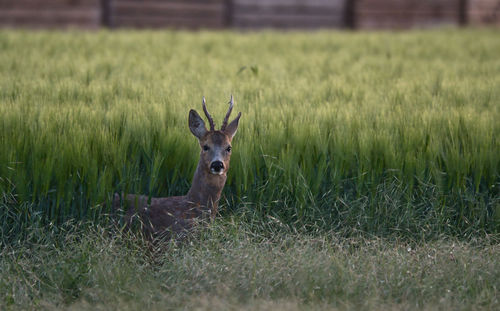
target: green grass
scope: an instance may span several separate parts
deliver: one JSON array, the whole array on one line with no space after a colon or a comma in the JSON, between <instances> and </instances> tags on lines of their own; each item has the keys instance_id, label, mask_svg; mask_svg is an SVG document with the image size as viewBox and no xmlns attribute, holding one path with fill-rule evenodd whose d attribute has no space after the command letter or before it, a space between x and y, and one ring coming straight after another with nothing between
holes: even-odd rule
<instances>
[{"instance_id":1,"label":"green grass","mask_svg":"<svg viewBox=\"0 0 500 311\"><path fill-rule=\"evenodd\" d=\"M261 32L257 33L144 31L54 32L0 30L0 309L81 309L122 310L207 309L282 310L326 309L492 310L499 304L500 158L500 66L498 29L443 30L392 32ZM185 194L198 160L198 147L186 124L189 108L200 110L203 95L219 126L231 93L236 97L235 110L243 113L218 220L183 244L167 243L154 250L138 236L117 234L110 226L103 203L116 191L161 196Z\"/></svg>"},{"instance_id":2,"label":"green grass","mask_svg":"<svg viewBox=\"0 0 500 311\"><path fill-rule=\"evenodd\" d=\"M198 158L197 144L187 127L187 115L190 108L200 109L201 96L206 96L209 108L220 123L231 92L236 97L236 110L244 112L236 141L225 196L227 203L224 214L241 213L275 217L290 225L345 229L350 228L382 235L405 232L411 235L425 227L435 233L466 234L477 231L497 232L500 224L499 182L500 82L500 40L496 30L450 30L383 33L317 32L313 33L149 32L44 32L0 31L0 193L12 195L16 203L31 202L50 221L59 223L71 218L96 220L102 213L102 204L114 190L160 196L184 194L187 190Z\"/></svg>"},{"instance_id":3,"label":"green grass","mask_svg":"<svg viewBox=\"0 0 500 311\"><path fill-rule=\"evenodd\" d=\"M46 310L191 310L395 310L493 310L499 305L500 271L500 245L497 240L462 241L445 238L426 243L391 241L382 239L340 238L333 232L315 236L299 234L276 228L273 223L260 232L244 224L220 222L199 233L188 243L160 245L157 250L149 248L141 238L133 235L120 235L101 228L87 229L75 229L75 224L68 224L62 229L42 230L30 227L31 235L22 241L3 248L0 252L0 309L5 310L27 309Z\"/></svg>"}]
</instances>

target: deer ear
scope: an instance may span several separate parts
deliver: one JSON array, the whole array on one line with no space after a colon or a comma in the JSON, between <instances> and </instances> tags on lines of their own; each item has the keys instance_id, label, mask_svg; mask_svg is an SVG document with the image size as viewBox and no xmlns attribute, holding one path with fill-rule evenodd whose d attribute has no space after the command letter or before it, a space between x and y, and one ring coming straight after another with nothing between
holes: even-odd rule
<instances>
[{"instance_id":1,"label":"deer ear","mask_svg":"<svg viewBox=\"0 0 500 311\"><path fill-rule=\"evenodd\" d=\"M195 110L191 109L189 113L189 127L194 136L195 136L199 139L201 139L207 132L204 121L203 120L200 116Z\"/></svg>"},{"instance_id":2,"label":"deer ear","mask_svg":"<svg viewBox=\"0 0 500 311\"><path fill-rule=\"evenodd\" d=\"M225 128L224 133L229 136L230 139L232 140L232 139L236 133L236 132L238 128L239 120L241 116L241 112L239 112L238 116Z\"/></svg>"}]
</instances>

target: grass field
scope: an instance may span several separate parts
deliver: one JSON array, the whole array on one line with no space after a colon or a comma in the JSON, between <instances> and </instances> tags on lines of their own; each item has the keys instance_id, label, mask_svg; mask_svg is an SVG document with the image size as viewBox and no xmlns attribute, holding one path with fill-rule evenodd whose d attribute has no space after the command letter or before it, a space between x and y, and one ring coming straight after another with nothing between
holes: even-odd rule
<instances>
[{"instance_id":1,"label":"grass field","mask_svg":"<svg viewBox=\"0 0 500 311\"><path fill-rule=\"evenodd\" d=\"M135 309L144 304L154 309L170 308L281 309L387 309L491 309L498 301L499 276L500 184L500 66L498 30L446 30L391 32L236 33L228 32L58 32L0 31L0 228L1 237L0 282L1 307L26 308ZM187 245L171 246L148 255L140 238L105 234L98 228L108 229L105 203L115 191L156 196L183 195L187 190L198 159L198 147L186 124L189 108L200 110L203 95L219 126L231 93L236 97L235 110L244 113L233 145L234 151L218 223Z\"/></svg>"},{"instance_id":2,"label":"grass field","mask_svg":"<svg viewBox=\"0 0 500 311\"><path fill-rule=\"evenodd\" d=\"M62 233L33 232L27 240L2 250L0 260L0 293L4 299L0 303L1 309L76 310L284 310L495 310L499 305L500 269L500 245L498 240L462 241L445 238L421 244L394 240L351 238L338 238L335 233L323 233L320 237L275 230L271 236L267 227L267 236L243 225L225 224L214 224L208 231L201 232L187 244L170 244L153 251L137 236L110 235L100 228L89 230L68 229Z\"/></svg>"}]
</instances>

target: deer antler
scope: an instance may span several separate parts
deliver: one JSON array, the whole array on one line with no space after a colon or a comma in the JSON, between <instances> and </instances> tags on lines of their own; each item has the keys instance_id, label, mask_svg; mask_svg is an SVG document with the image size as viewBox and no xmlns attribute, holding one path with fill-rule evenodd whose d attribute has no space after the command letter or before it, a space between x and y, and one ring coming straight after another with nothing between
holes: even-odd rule
<instances>
[{"instance_id":1,"label":"deer antler","mask_svg":"<svg viewBox=\"0 0 500 311\"><path fill-rule=\"evenodd\" d=\"M231 98L229 104L230 105L227 113L223 121L223 123L221 127L221 131L224 131L227 125L229 118L230 115L232 111L234 103L233 99L233 95L231 93Z\"/></svg>"},{"instance_id":2,"label":"deer antler","mask_svg":"<svg viewBox=\"0 0 500 311\"><path fill-rule=\"evenodd\" d=\"M204 112L209 122L210 126L210 131L214 131L215 127L214 121L213 120L206 107L206 104L205 97L203 97L202 104Z\"/></svg>"}]
</instances>

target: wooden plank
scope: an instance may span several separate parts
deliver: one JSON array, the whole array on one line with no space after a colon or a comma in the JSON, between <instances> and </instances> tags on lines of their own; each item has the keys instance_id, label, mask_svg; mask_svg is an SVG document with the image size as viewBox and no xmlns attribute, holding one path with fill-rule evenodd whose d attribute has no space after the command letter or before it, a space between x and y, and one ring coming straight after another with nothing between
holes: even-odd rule
<instances>
[{"instance_id":1,"label":"wooden plank","mask_svg":"<svg viewBox=\"0 0 500 311\"><path fill-rule=\"evenodd\" d=\"M0 25L7 26L49 27L66 26L75 26L91 28L95 28L99 26L100 14L98 10L74 10L70 9L62 10L52 10L48 11L44 10L20 10L14 9L12 10L0 10Z\"/></svg>"},{"instance_id":2,"label":"wooden plank","mask_svg":"<svg viewBox=\"0 0 500 311\"><path fill-rule=\"evenodd\" d=\"M113 1L111 6L117 9L123 8L134 9L140 9L145 8L159 10L189 10L202 12L219 11L223 11L225 7L224 3L188 3L170 2L144 1L142 2L126 0L120 1Z\"/></svg>"},{"instance_id":3,"label":"wooden plank","mask_svg":"<svg viewBox=\"0 0 500 311\"><path fill-rule=\"evenodd\" d=\"M100 0L0 0L0 10L3 9L46 9L69 8L100 8Z\"/></svg>"},{"instance_id":4,"label":"wooden plank","mask_svg":"<svg viewBox=\"0 0 500 311\"><path fill-rule=\"evenodd\" d=\"M245 14L274 14L278 15L295 14L327 15L343 15L343 9L332 8L328 7L312 6L280 6L270 5L262 6L250 5L246 5L234 4L234 11L237 15L238 13Z\"/></svg>"},{"instance_id":5,"label":"wooden plank","mask_svg":"<svg viewBox=\"0 0 500 311\"><path fill-rule=\"evenodd\" d=\"M346 0L233 0L234 5L245 5L268 6L314 6L339 8L344 6Z\"/></svg>"},{"instance_id":6,"label":"wooden plank","mask_svg":"<svg viewBox=\"0 0 500 311\"><path fill-rule=\"evenodd\" d=\"M358 10L374 10L372 9L381 10L428 10L444 8L449 8L458 9L460 4L459 0L356 0L355 5Z\"/></svg>"},{"instance_id":7,"label":"wooden plank","mask_svg":"<svg viewBox=\"0 0 500 311\"><path fill-rule=\"evenodd\" d=\"M190 18L194 19L198 18L202 19L209 18L222 21L225 17L224 12L222 11L210 12L203 12L180 10L153 10L149 8L142 8L137 10L133 10L129 9L120 8L115 10L114 16L117 17L121 16L136 17L148 18L163 17L178 17Z\"/></svg>"},{"instance_id":8,"label":"wooden plank","mask_svg":"<svg viewBox=\"0 0 500 311\"><path fill-rule=\"evenodd\" d=\"M170 5L176 5L174 4L183 5L194 5L192 6L201 5L225 5L226 1L227 0L112 0L113 4L119 4L125 2L134 2L139 4L148 5L156 4L161 5L161 4Z\"/></svg>"},{"instance_id":9,"label":"wooden plank","mask_svg":"<svg viewBox=\"0 0 500 311\"><path fill-rule=\"evenodd\" d=\"M454 25L458 24L457 18L446 18L427 15L419 15L409 16L404 14L398 15L393 14L389 15L377 14L379 15L359 16L356 26L359 28L366 28L370 29L374 28L397 29L401 29L417 27L425 27L443 25Z\"/></svg>"},{"instance_id":10,"label":"wooden plank","mask_svg":"<svg viewBox=\"0 0 500 311\"><path fill-rule=\"evenodd\" d=\"M392 8L388 9L381 8L377 9L371 9L357 10L356 15L368 13L382 13L390 15L391 14L405 14L409 15L416 14L433 15L438 16L444 13L447 14L451 12L455 15L458 16L460 12L458 9L450 8L444 8L439 10L426 8L417 9L411 10L413 9L396 9Z\"/></svg>"},{"instance_id":11,"label":"wooden plank","mask_svg":"<svg viewBox=\"0 0 500 311\"><path fill-rule=\"evenodd\" d=\"M279 16L266 14L257 15L251 14L235 14L235 26L245 28L267 28L271 27L282 28L310 28L333 27L339 27L343 21L343 16L339 15L337 17L333 16L319 16L301 15L297 14L293 15L283 15Z\"/></svg>"},{"instance_id":12,"label":"wooden plank","mask_svg":"<svg viewBox=\"0 0 500 311\"><path fill-rule=\"evenodd\" d=\"M221 28L225 25L221 21L209 18L205 19L194 18L172 17L168 18L160 17L151 17L143 18L145 17L122 16L116 16L114 22L116 27L126 27L149 28L162 28L166 27L173 28L189 28L193 29L204 28Z\"/></svg>"},{"instance_id":13,"label":"wooden plank","mask_svg":"<svg viewBox=\"0 0 500 311\"><path fill-rule=\"evenodd\" d=\"M439 12L427 11L388 11L378 10L376 11L368 11L358 12L358 17L372 17L376 18L380 17L389 18L392 16L397 17L405 17L409 18L421 16L439 18L443 17L450 18L448 17L454 18L458 18L458 12L451 10L444 10Z\"/></svg>"},{"instance_id":14,"label":"wooden plank","mask_svg":"<svg viewBox=\"0 0 500 311\"><path fill-rule=\"evenodd\" d=\"M175 16L179 15L186 16L199 17L201 18L211 16L217 18L222 18L224 13L224 6L218 4L214 5L202 5L198 6L194 5L174 4L174 5L162 3L149 5L142 5L128 1L116 5L112 9L115 15L139 16L143 15L154 16Z\"/></svg>"}]
</instances>

